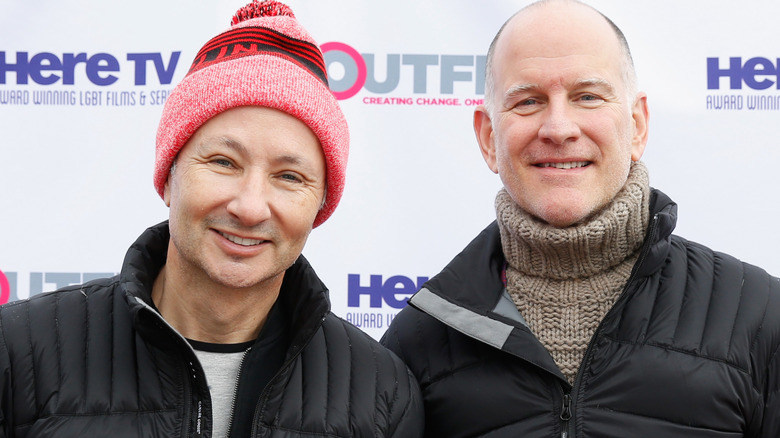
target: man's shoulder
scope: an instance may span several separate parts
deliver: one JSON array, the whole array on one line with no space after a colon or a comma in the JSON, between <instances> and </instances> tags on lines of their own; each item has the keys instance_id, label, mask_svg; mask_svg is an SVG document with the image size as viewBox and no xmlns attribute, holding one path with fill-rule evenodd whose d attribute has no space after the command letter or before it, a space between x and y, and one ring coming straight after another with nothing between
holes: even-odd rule
<instances>
[{"instance_id":1,"label":"man's shoulder","mask_svg":"<svg viewBox=\"0 0 780 438\"><path fill-rule=\"evenodd\" d=\"M399 373L407 366L392 350L349 322L329 312L322 326L325 344L329 350L328 355L330 356L336 351L339 355L333 360L349 360L356 366L368 366L372 364L378 370L384 372L394 370L393 373ZM371 357L374 362L365 362L366 357Z\"/></svg>"},{"instance_id":2,"label":"man's shoulder","mask_svg":"<svg viewBox=\"0 0 780 438\"><path fill-rule=\"evenodd\" d=\"M405 363L394 353L369 335L353 325L332 313L327 313L322 326L322 335L319 342L315 341L307 347L317 352L316 356L328 361L328 368L343 370L347 375L352 376L359 374L365 377L372 376L373 390L382 393L400 391L410 398L417 389ZM371 391L367 380L360 391ZM334 379L339 379L339 373L332 373L330 377Z\"/></svg>"},{"instance_id":3,"label":"man's shoulder","mask_svg":"<svg viewBox=\"0 0 780 438\"><path fill-rule=\"evenodd\" d=\"M662 277L670 279L662 289L666 291L675 291L686 296L685 303L708 303L702 310L707 312L708 317L724 319L731 321L730 330L744 330L755 335L759 333L769 334L780 342L780 278L774 276L761 267L742 260L733 255L712 249L706 245L673 235L672 244L676 249L669 257ZM679 282L683 287L673 287Z\"/></svg>"},{"instance_id":4,"label":"man's shoulder","mask_svg":"<svg viewBox=\"0 0 780 438\"><path fill-rule=\"evenodd\" d=\"M714 249L704 244L684 238L678 235L672 235L672 246L677 248L677 254L667 260L667 265L678 264L685 261L687 271L693 274L698 274L691 266L699 267L701 271L716 275L723 280L727 280L722 276L725 274L742 279L751 279L763 281L769 289L777 289L780 284L780 279L759 266L743 260L736 255Z\"/></svg>"},{"instance_id":5,"label":"man's shoulder","mask_svg":"<svg viewBox=\"0 0 780 438\"><path fill-rule=\"evenodd\" d=\"M365 349L378 352L380 356L385 356L387 352L386 348L368 334L356 326L331 312L329 312L326 316L322 326L326 340L342 340L348 342L352 350ZM394 356L388 356L388 360L393 360Z\"/></svg>"},{"instance_id":6,"label":"man's shoulder","mask_svg":"<svg viewBox=\"0 0 780 438\"><path fill-rule=\"evenodd\" d=\"M412 305L407 305L394 317L385 335L385 337L391 334L406 336L413 336L446 330L447 326L427 313L420 310Z\"/></svg>"},{"instance_id":7,"label":"man's shoulder","mask_svg":"<svg viewBox=\"0 0 780 438\"><path fill-rule=\"evenodd\" d=\"M296 399L296 403L283 403L284 406L295 406L301 400L307 401L307 405L316 406L318 402L340 407L355 406L355 411L348 418L328 415L323 421L330 421L333 430L373 430L376 436L419 436L417 431L422 429L423 414L421 396L416 382L406 366L399 358L366 333L331 312L327 312L322 321L294 363L286 381L284 394ZM296 418L295 414L278 413L271 408L268 412L278 418ZM329 413L332 408L314 408L306 417L316 417L316 412ZM412 435L406 433L407 429L416 432ZM334 393L331 388L342 388Z\"/></svg>"},{"instance_id":8,"label":"man's shoulder","mask_svg":"<svg viewBox=\"0 0 780 438\"><path fill-rule=\"evenodd\" d=\"M381 344L392 351L408 364L423 356L431 347L443 348L449 345L454 339L459 338L461 334L435 318L411 305L406 305L395 317L380 340Z\"/></svg>"},{"instance_id":9,"label":"man's shoulder","mask_svg":"<svg viewBox=\"0 0 780 438\"><path fill-rule=\"evenodd\" d=\"M110 314L110 308L113 304L113 297L118 281L117 277L109 277L96 279L82 284L67 286L54 291L40 293L28 298L10 302L0 306L0 328L4 333L17 327L27 327L34 322L35 326L42 327L52 323L61 328L70 322L83 322L87 314Z\"/></svg>"},{"instance_id":10,"label":"man's shoulder","mask_svg":"<svg viewBox=\"0 0 780 438\"><path fill-rule=\"evenodd\" d=\"M762 268L721 251L713 250L708 246L673 235L671 252L656 284L654 308L678 308L672 315L685 316L676 320L668 319L676 334L673 340L682 349L698 355L705 351L708 358L716 358L745 370L764 369L772 358L780 356L780 279L772 275ZM687 346L684 342L696 339ZM658 324L665 319L657 318Z\"/></svg>"}]
</instances>

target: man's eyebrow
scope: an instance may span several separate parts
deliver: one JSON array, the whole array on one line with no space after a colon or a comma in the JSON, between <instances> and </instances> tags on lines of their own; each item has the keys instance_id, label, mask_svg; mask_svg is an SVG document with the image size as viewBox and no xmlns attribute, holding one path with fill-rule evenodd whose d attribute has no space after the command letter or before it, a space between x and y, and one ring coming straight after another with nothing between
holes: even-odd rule
<instances>
[{"instance_id":1,"label":"man's eyebrow","mask_svg":"<svg viewBox=\"0 0 780 438\"><path fill-rule=\"evenodd\" d=\"M607 90L612 93L616 92L615 91L615 87L608 81L601 78L588 78L584 79L580 79L574 83L575 88L594 87L598 87L603 88Z\"/></svg>"},{"instance_id":2,"label":"man's eyebrow","mask_svg":"<svg viewBox=\"0 0 780 438\"><path fill-rule=\"evenodd\" d=\"M240 154L245 154L248 152L245 146L241 142L225 136L218 136L216 137L208 137L201 140L198 144L198 151L205 152L203 151L208 151L215 146L224 146L229 148Z\"/></svg>"},{"instance_id":3,"label":"man's eyebrow","mask_svg":"<svg viewBox=\"0 0 780 438\"><path fill-rule=\"evenodd\" d=\"M294 155L284 154L286 155L281 155L273 158L273 162L280 164L302 165L306 164L306 160L302 159L300 156Z\"/></svg>"},{"instance_id":4,"label":"man's eyebrow","mask_svg":"<svg viewBox=\"0 0 780 438\"><path fill-rule=\"evenodd\" d=\"M510 99L516 95L530 91L538 90L540 88L537 84L533 84L527 83L529 84L517 84L512 86L506 91L504 96L506 99Z\"/></svg>"}]
</instances>

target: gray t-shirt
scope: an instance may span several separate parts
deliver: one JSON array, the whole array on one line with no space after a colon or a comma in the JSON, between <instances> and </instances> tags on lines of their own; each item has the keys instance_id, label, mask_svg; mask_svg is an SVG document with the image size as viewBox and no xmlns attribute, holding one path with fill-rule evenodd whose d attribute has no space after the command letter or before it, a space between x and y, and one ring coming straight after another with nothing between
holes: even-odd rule
<instances>
[{"instance_id":1,"label":"gray t-shirt","mask_svg":"<svg viewBox=\"0 0 780 438\"><path fill-rule=\"evenodd\" d=\"M213 423L212 438L226 438L233 412L236 387L241 366L245 354L252 342L240 344L210 344L194 341L190 341L201 364L205 373L208 386L211 395L213 415Z\"/></svg>"}]
</instances>

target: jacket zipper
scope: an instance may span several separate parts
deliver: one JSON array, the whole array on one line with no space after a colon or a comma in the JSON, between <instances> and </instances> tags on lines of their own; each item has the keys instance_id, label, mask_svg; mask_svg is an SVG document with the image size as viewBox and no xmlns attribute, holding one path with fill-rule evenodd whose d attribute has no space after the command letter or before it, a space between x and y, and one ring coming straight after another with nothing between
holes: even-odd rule
<instances>
[{"instance_id":1,"label":"jacket zipper","mask_svg":"<svg viewBox=\"0 0 780 438\"><path fill-rule=\"evenodd\" d=\"M559 416L562 422L562 427L561 438L569 438L569 422L572 416L571 405L571 397L569 393L564 393L561 411L560 416Z\"/></svg>"},{"instance_id":2,"label":"jacket zipper","mask_svg":"<svg viewBox=\"0 0 780 438\"><path fill-rule=\"evenodd\" d=\"M597 338L603 327L604 322L612 311L621 300L625 300L626 293L636 277L638 269L644 262L647 257L651 246L649 242L653 241L656 233L658 218L657 213L650 222L649 227L649 231L645 243L642 248L640 255L620 295L615 303L605 316L599 323L584 353L582 361L573 386L573 392L579 385L580 378L586 362L590 357L593 341Z\"/></svg>"},{"instance_id":3,"label":"jacket zipper","mask_svg":"<svg viewBox=\"0 0 780 438\"><path fill-rule=\"evenodd\" d=\"M590 359L593 341L596 339L602 328L606 316L599 324L591 340L586 349L571 392L567 392L562 387L563 397L561 412L559 417L562 422L562 427L561 438L573 438L575 434L574 427L574 423L570 421L573 415L574 407L571 393L575 393L579 386L582 372L584 371L586 362ZM649 229L645 244L643 247L637 262L634 267L638 269L647 257L651 245L650 244L654 239L657 228L658 216L656 213L649 224ZM631 274L622 293L621 294L619 300L624 297L626 292L636 276L637 269L634 269Z\"/></svg>"},{"instance_id":4,"label":"jacket zipper","mask_svg":"<svg viewBox=\"0 0 780 438\"><path fill-rule=\"evenodd\" d=\"M248 347L244 352L241 358L239 370L236 380L231 403L231 411L230 409L231 416L229 424L227 430L226 437L230 438L232 431L232 427L235 417L235 410L238 388L238 387L243 371L244 362L247 355L252 348L253 347Z\"/></svg>"},{"instance_id":5,"label":"jacket zipper","mask_svg":"<svg viewBox=\"0 0 780 438\"><path fill-rule=\"evenodd\" d=\"M196 438L204 436L202 428L203 422L203 401L200 399L194 399L193 395L195 392L193 388L197 385L196 364L191 360L187 360L183 372L185 380L190 383L184 385L184 399L187 406L183 411L184 415L182 424L187 426L182 428L182 436L186 437L190 436L188 431L194 428L192 437Z\"/></svg>"},{"instance_id":6,"label":"jacket zipper","mask_svg":"<svg viewBox=\"0 0 780 438\"><path fill-rule=\"evenodd\" d=\"M196 384L196 369L193 359L197 360L193 349L183 336L177 331L155 310L140 298L136 297L136 301L145 307L163 326L168 328L175 338L176 338L185 345L191 354L191 358L184 367L184 380L191 383L188 385L184 385L184 401L188 406L183 411L184 418L182 424L187 426L182 428L182 437L189 437L189 430L192 426L192 418L195 417L194 438L198 438L203 436L202 426L203 416L202 410L203 406L202 400L193 400L193 388Z\"/></svg>"}]
</instances>

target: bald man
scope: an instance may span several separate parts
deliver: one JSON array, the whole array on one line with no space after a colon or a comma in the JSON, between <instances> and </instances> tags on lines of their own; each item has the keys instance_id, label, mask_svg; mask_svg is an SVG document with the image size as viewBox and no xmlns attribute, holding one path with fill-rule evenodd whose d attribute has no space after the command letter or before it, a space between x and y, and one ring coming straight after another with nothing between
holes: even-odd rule
<instances>
[{"instance_id":1,"label":"bald man","mask_svg":"<svg viewBox=\"0 0 780 438\"><path fill-rule=\"evenodd\" d=\"M649 186L648 170L640 160L648 140L648 99L638 88L630 50L622 32L613 22L591 7L573 0L550 0L532 4L512 16L499 31L488 50L485 105L474 110L474 131L488 169L499 175L503 185L495 200L497 219L478 235L441 273L426 283L394 320L381 342L403 358L418 380L424 395L427 437L766 437L780 437L780 281L758 268L672 234L676 220L676 205L665 194Z\"/></svg>"}]
</instances>

